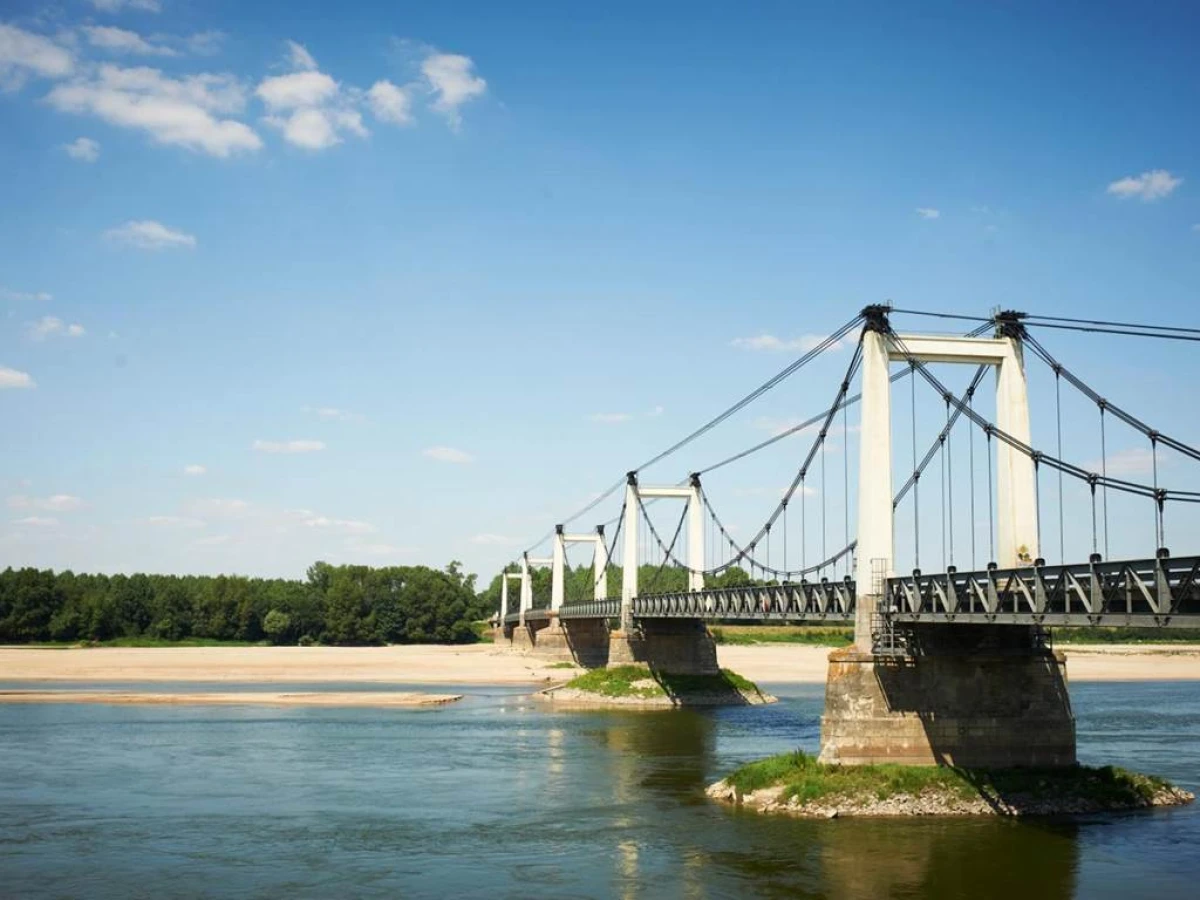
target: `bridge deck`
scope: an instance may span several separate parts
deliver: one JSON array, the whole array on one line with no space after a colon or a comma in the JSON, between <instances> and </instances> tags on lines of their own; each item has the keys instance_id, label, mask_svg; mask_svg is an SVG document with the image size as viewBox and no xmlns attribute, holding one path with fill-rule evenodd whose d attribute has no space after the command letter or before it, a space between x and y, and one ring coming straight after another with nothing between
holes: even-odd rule
<instances>
[{"instance_id":1,"label":"bridge deck","mask_svg":"<svg viewBox=\"0 0 1200 900\"><path fill-rule=\"evenodd\" d=\"M882 611L898 623L1017 624L1063 627L1107 626L1158 627L1200 627L1200 556L1153 559L916 575L887 579ZM681 618L768 624L812 624L853 623L855 611L855 583L850 579L644 595L632 599L632 615L644 619ZM616 618L621 614L619 597L563 605L559 618ZM525 621L544 621L550 617L547 608L526 610ZM510 613L505 624L518 624L520 613Z\"/></svg>"}]
</instances>

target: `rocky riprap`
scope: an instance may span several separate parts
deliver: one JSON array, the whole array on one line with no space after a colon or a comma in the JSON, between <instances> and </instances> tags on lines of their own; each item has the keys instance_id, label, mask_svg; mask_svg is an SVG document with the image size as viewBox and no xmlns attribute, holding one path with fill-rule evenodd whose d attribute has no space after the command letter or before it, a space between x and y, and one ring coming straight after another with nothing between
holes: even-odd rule
<instances>
[{"instance_id":1,"label":"rocky riprap","mask_svg":"<svg viewBox=\"0 0 1200 900\"><path fill-rule=\"evenodd\" d=\"M916 795L901 793L882 798L870 794L827 796L805 802L795 796L785 799L786 785L779 785L762 788L743 794L724 779L709 786L706 793L712 800L759 812L811 818L936 816L1044 816L1075 815L1181 805L1192 802L1196 797L1190 792L1169 784L1157 784L1149 795L1106 800L1064 792L1056 793L1050 784L1042 794L1009 794L1003 797L981 795L972 798L944 788L927 788Z\"/></svg>"}]
</instances>

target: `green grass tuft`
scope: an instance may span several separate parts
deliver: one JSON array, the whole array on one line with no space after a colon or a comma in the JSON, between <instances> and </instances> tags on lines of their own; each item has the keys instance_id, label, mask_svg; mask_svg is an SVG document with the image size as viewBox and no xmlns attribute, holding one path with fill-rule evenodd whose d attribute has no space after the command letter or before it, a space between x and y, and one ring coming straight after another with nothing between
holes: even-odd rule
<instances>
[{"instance_id":1,"label":"green grass tuft","mask_svg":"<svg viewBox=\"0 0 1200 900\"><path fill-rule=\"evenodd\" d=\"M613 668L590 670L567 683L566 687L594 693L609 697L627 697L645 699L669 696L685 698L689 695L733 692L762 694L754 683L725 668L718 675L684 675L654 672L643 666L629 665Z\"/></svg>"},{"instance_id":2,"label":"green grass tuft","mask_svg":"<svg viewBox=\"0 0 1200 900\"><path fill-rule=\"evenodd\" d=\"M751 625L723 625L711 627L710 632L716 644L743 646L761 644L797 644L813 646L844 647L853 642L853 628L819 626Z\"/></svg>"},{"instance_id":3,"label":"green grass tuft","mask_svg":"<svg viewBox=\"0 0 1200 900\"><path fill-rule=\"evenodd\" d=\"M725 779L742 794L783 784L782 801L796 798L801 802L829 799L888 798L899 795L916 796L929 789L963 798L1019 796L1026 800L1036 801L1070 797L1094 801L1105 806L1135 805L1148 800L1169 784L1164 780L1111 766L1098 768L1082 766L1051 769L970 770L953 767L885 765L846 766L826 765L800 750L744 765Z\"/></svg>"}]
</instances>

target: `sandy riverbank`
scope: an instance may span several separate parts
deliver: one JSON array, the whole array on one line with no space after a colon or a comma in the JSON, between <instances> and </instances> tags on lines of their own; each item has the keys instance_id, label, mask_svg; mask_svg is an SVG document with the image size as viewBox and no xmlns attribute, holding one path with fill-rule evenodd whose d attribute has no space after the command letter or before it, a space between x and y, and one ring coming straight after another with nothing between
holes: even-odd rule
<instances>
[{"instance_id":1,"label":"sandy riverbank","mask_svg":"<svg viewBox=\"0 0 1200 900\"><path fill-rule=\"evenodd\" d=\"M212 647L52 649L0 648L0 682L49 681L291 683L382 682L404 684L535 684L571 678L571 671L484 644L463 647L417 646L347 648L331 647ZM1070 681L1200 680L1200 645L1065 646ZM719 664L761 684L824 683L828 648L781 644L719 647Z\"/></svg>"},{"instance_id":2,"label":"sandy riverbank","mask_svg":"<svg viewBox=\"0 0 1200 900\"><path fill-rule=\"evenodd\" d=\"M31 690L27 691L0 691L0 703L82 703L187 705L191 704L216 705L325 706L382 708L439 706L461 700L462 694L428 694L416 692L382 692L376 691L287 693L251 691L231 693L171 693L61 690L45 691Z\"/></svg>"}]
</instances>

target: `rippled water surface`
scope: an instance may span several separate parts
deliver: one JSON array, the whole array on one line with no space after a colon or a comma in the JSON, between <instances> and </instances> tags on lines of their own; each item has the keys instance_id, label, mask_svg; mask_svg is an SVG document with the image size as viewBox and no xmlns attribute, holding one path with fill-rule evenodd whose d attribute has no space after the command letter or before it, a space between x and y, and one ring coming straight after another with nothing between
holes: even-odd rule
<instances>
[{"instance_id":1,"label":"rippled water surface","mask_svg":"<svg viewBox=\"0 0 1200 900\"><path fill-rule=\"evenodd\" d=\"M0 704L0 897L603 897L656 898L789 897L1196 897L1200 880L1200 810L1184 809L1035 824L988 821L798 821L735 813L705 801L703 787L741 762L798 746L816 750L822 687L775 687L781 704L701 713L547 712L516 689L472 687L457 705L428 710ZM1076 684L1072 689L1083 762L1117 764L1162 774L1193 790L1200 788L1200 684Z\"/></svg>"}]
</instances>

